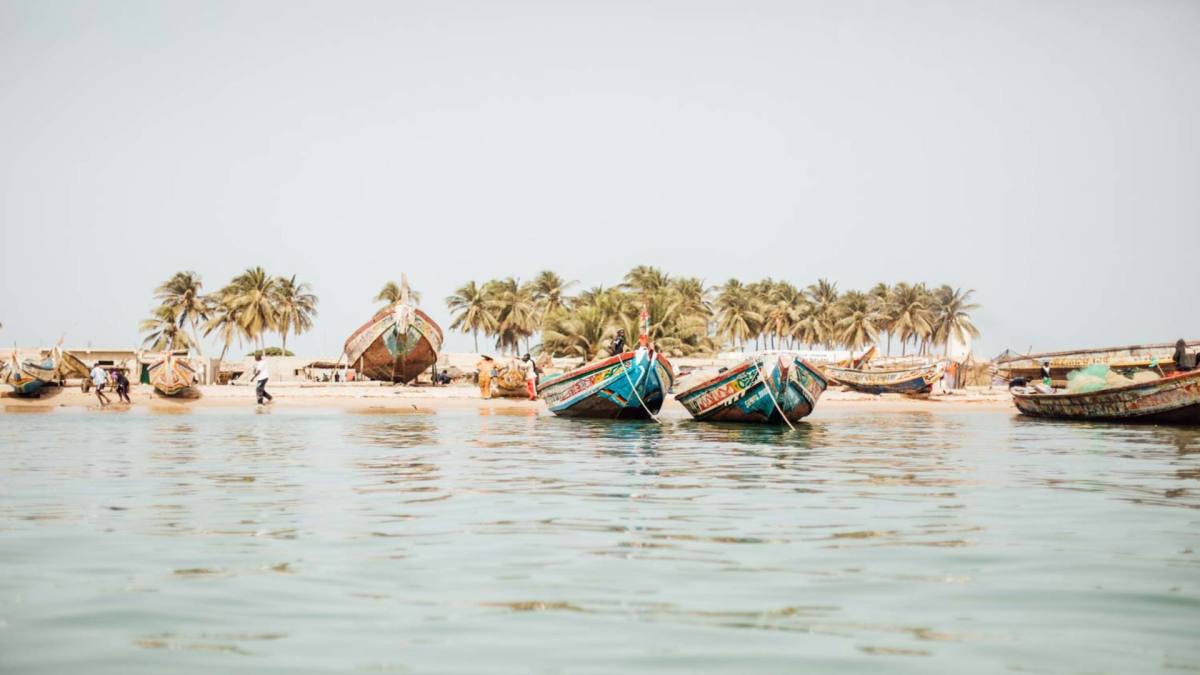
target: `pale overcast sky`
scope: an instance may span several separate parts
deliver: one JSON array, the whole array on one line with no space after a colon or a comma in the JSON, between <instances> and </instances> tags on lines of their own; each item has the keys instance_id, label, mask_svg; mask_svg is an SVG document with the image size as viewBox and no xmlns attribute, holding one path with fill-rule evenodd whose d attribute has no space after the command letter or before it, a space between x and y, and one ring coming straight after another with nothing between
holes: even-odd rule
<instances>
[{"instance_id":1,"label":"pale overcast sky","mask_svg":"<svg viewBox=\"0 0 1200 675\"><path fill-rule=\"evenodd\" d=\"M710 282L771 276L803 285L826 276L845 289L906 280L975 288L985 356L1006 347L1048 349L1200 337L1200 3L1190 1L880 2L244 2L0 0L0 345L46 346L65 333L67 345L132 346L154 287L176 270L196 269L211 290L252 264L310 281L321 300L316 330L291 342L299 353L335 357L348 334L371 314L378 287L406 271L436 321L449 323L442 299L463 282L553 269L585 286L616 284L627 269L645 263ZM469 350L470 337L452 336L448 349Z\"/></svg>"}]
</instances>

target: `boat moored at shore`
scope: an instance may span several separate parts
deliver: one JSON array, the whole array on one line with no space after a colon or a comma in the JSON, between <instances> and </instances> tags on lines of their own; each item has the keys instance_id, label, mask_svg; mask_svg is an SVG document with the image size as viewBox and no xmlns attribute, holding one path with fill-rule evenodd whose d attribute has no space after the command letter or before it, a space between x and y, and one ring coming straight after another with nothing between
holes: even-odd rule
<instances>
[{"instance_id":1,"label":"boat moored at shore","mask_svg":"<svg viewBox=\"0 0 1200 675\"><path fill-rule=\"evenodd\" d=\"M833 367L825 367L823 371L830 381L864 393L875 394L895 393L913 395L930 393L934 384L940 380L945 370L946 364L944 360L912 367L893 369L856 369Z\"/></svg>"},{"instance_id":2,"label":"boat moored at shore","mask_svg":"<svg viewBox=\"0 0 1200 675\"><path fill-rule=\"evenodd\" d=\"M1061 392L1039 393L1027 388L1013 388L1012 393L1014 404L1022 414L1034 417L1069 420L1100 421L1194 425L1200 425L1200 370L1176 373L1160 379L1080 393Z\"/></svg>"},{"instance_id":3,"label":"boat moored at shore","mask_svg":"<svg viewBox=\"0 0 1200 675\"><path fill-rule=\"evenodd\" d=\"M675 397L697 421L781 424L798 421L812 412L818 400L827 387L827 381L817 368L796 357L785 354L766 354L752 357L742 363L688 389Z\"/></svg>"},{"instance_id":4,"label":"boat moored at shore","mask_svg":"<svg viewBox=\"0 0 1200 675\"><path fill-rule=\"evenodd\" d=\"M551 412L558 416L612 419L649 419L658 413L674 380L674 369L663 355L642 349L632 352L626 352L589 364L539 383L538 390Z\"/></svg>"}]
</instances>

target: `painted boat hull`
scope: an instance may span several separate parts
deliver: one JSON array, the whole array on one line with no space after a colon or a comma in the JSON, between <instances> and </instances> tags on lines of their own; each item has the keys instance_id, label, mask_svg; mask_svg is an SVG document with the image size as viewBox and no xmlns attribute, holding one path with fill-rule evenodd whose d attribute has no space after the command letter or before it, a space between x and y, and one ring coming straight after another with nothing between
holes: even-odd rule
<instances>
[{"instance_id":1,"label":"painted boat hull","mask_svg":"<svg viewBox=\"0 0 1200 675\"><path fill-rule=\"evenodd\" d=\"M22 396L37 396L47 384L57 380L56 360L51 356L39 361L28 359L18 361L14 359L9 362L4 374L4 382L9 385L16 394Z\"/></svg>"},{"instance_id":2,"label":"painted boat hull","mask_svg":"<svg viewBox=\"0 0 1200 675\"><path fill-rule=\"evenodd\" d=\"M156 392L162 395L171 397L178 396L191 390L195 380L195 370L187 359L173 355L168 355L149 365L148 370L150 382Z\"/></svg>"},{"instance_id":3,"label":"painted boat hull","mask_svg":"<svg viewBox=\"0 0 1200 675\"><path fill-rule=\"evenodd\" d=\"M443 336L441 328L421 310L401 305L393 305L378 312L347 339L344 350L349 364L371 380L408 383L435 363L442 344Z\"/></svg>"},{"instance_id":4,"label":"painted boat hull","mask_svg":"<svg viewBox=\"0 0 1200 675\"><path fill-rule=\"evenodd\" d=\"M1062 393L1042 394L1013 391L1013 401L1022 414L1034 417L1068 420L1105 421L1129 423L1200 425L1200 370L1176 374L1157 380L1085 393Z\"/></svg>"},{"instance_id":5,"label":"painted boat hull","mask_svg":"<svg viewBox=\"0 0 1200 675\"><path fill-rule=\"evenodd\" d=\"M876 395L889 393L900 394L924 394L930 392L934 384L940 380L945 368L945 362L939 362L928 365L906 369L874 371L827 367L824 372L828 379L857 391Z\"/></svg>"},{"instance_id":6,"label":"painted boat hull","mask_svg":"<svg viewBox=\"0 0 1200 675\"><path fill-rule=\"evenodd\" d=\"M538 391L552 413L558 416L607 419L648 419L659 412L674 379L674 369L662 354L656 354L652 360L646 352L625 352L617 356L611 357L539 383Z\"/></svg>"},{"instance_id":7,"label":"painted boat hull","mask_svg":"<svg viewBox=\"0 0 1200 675\"><path fill-rule=\"evenodd\" d=\"M1069 372L1096 364L1104 364L1115 370L1153 369L1169 376L1176 369L1173 360L1175 346L1174 342L1083 350L1051 352L1023 355L999 361L993 367L995 374L1005 380L1011 380L1020 377L1032 382L1042 380L1041 365L1042 359L1049 360L1052 381L1065 382ZM1187 341L1189 351L1200 346L1200 340Z\"/></svg>"},{"instance_id":8,"label":"painted boat hull","mask_svg":"<svg viewBox=\"0 0 1200 675\"><path fill-rule=\"evenodd\" d=\"M783 356L762 356L749 359L709 380L680 393L675 397L696 420L708 422L727 422L783 424L787 421L796 422L810 414L827 386L827 381L818 369L799 358Z\"/></svg>"}]
</instances>

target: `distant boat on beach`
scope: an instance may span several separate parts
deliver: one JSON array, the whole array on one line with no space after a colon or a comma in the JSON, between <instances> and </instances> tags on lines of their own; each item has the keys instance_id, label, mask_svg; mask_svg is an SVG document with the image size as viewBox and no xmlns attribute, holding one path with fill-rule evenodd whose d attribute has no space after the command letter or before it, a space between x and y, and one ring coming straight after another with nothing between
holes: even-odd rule
<instances>
[{"instance_id":1,"label":"distant boat on beach","mask_svg":"<svg viewBox=\"0 0 1200 675\"><path fill-rule=\"evenodd\" d=\"M1034 417L1073 420L1194 425L1200 425L1200 371L1188 371L1148 381L1083 393L1036 393L1029 389L1017 388L1012 390L1014 403L1022 414Z\"/></svg>"},{"instance_id":2,"label":"distant boat on beach","mask_svg":"<svg viewBox=\"0 0 1200 675\"><path fill-rule=\"evenodd\" d=\"M559 416L612 419L648 419L658 413L674 380L674 368L663 355L643 349L633 352L626 352L589 364L539 383L538 391L552 413Z\"/></svg>"},{"instance_id":3,"label":"distant boat on beach","mask_svg":"<svg viewBox=\"0 0 1200 675\"><path fill-rule=\"evenodd\" d=\"M408 383L435 363L443 341L443 331L427 314L411 305L407 279L402 280L401 298L378 312L347 339L343 350L347 363L360 373L373 380Z\"/></svg>"},{"instance_id":4,"label":"distant boat on beach","mask_svg":"<svg viewBox=\"0 0 1200 675\"><path fill-rule=\"evenodd\" d=\"M1065 382L1068 373L1091 365L1102 364L1113 370L1153 369L1163 375L1169 375L1175 371L1175 364L1172 359L1176 345L1172 342L1151 344L1026 354L1017 354L1006 352L994 360L993 368L996 375L1007 381L1020 378L1030 381L1042 379L1041 366L1043 360L1049 360L1052 381ZM1200 346L1200 339L1185 342L1190 349Z\"/></svg>"},{"instance_id":5,"label":"distant boat on beach","mask_svg":"<svg viewBox=\"0 0 1200 675\"><path fill-rule=\"evenodd\" d=\"M165 396L174 397L192 389L196 379L196 371L187 358L171 352L167 352L148 366L148 376L151 384L156 391Z\"/></svg>"},{"instance_id":6,"label":"distant boat on beach","mask_svg":"<svg viewBox=\"0 0 1200 675\"><path fill-rule=\"evenodd\" d=\"M86 377L89 369L80 359L56 346L44 356L36 359L19 359L15 351L11 354L10 358L0 369L0 380L11 387L16 394L23 396L37 396L47 384L56 384L69 375L82 377Z\"/></svg>"},{"instance_id":7,"label":"distant boat on beach","mask_svg":"<svg viewBox=\"0 0 1200 675\"><path fill-rule=\"evenodd\" d=\"M935 362L900 368L878 369L857 369L828 366L823 368L824 373L830 380L854 390L871 394L895 393L912 395L930 393L934 385L941 379L946 367L946 361Z\"/></svg>"},{"instance_id":8,"label":"distant boat on beach","mask_svg":"<svg viewBox=\"0 0 1200 675\"><path fill-rule=\"evenodd\" d=\"M696 420L716 422L752 422L774 424L798 421L812 412L827 385L827 381L817 368L799 358L785 354L767 354L753 357L732 368L690 388L675 397Z\"/></svg>"}]
</instances>

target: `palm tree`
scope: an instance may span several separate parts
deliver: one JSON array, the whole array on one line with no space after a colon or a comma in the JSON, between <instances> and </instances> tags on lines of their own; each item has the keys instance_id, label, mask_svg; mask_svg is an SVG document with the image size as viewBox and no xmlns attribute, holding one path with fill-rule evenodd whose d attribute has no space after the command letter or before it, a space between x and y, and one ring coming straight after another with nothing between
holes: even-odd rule
<instances>
[{"instance_id":1,"label":"palm tree","mask_svg":"<svg viewBox=\"0 0 1200 675\"><path fill-rule=\"evenodd\" d=\"M281 335L283 354L287 355L286 342L289 331L297 336L311 329L313 325L313 319L317 314L316 306L319 298L310 292L312 287L307 283L297 283L295 274L291 278L276 277L274 291L275 325Z\"/></svg>"},{"instance_id":2,"label":"palm tree","mask_svg":"<svg viewBox=\"0 0 1200 675\"><path fill-rule=\"evenodd\" d=\"M970 312L980 307L969 300L974 293L973 288L965 291L944 284L933 292L932 320L931 324L933 341L947 350L949 341L952 337L961 343L965 343L968 337L979 337L980 334L970 317Z\"/></svg>"},{"instance_id":3,"label":"palm tree","mask_svg":"<svg viewBox=\"0 0 1200 675\"><path fill-rule=\"evenodd\" d=\"M268 275L261 267L247 268L247 270L232 280L227 298L238 324L242 330L251 340L256 341L258 347L265 350L265 344L263 340L265 333L276 328L278 313L276 303L276 293L277 279Z\"/></svg>"},{"instance_id":4,"label":"palm tree","mask_svg":"<svg viewBox=\"0 0 1200 675\"><path fill-rule=\"evenodd\" d=\"M835 330L836 312L836 305L838 298L837 285L823 278L806 288L805 294L812 307L812 319L819 341L824 342L827 348L832 347L833 335Z\"/></svg>"},{"instance_id":5,"label":"palm tree","mask_svg":"<svg viewBox=\"0 0 1200 675\"><path fill-rule=\"evenodd\" d=\"M518 353L521 339L525 339L528 347L528 339L536 331L538 323L536 308L529 285L521 285L513 276L500 281L491 281L484 288L484 292L488 299L488 304L496 318L496 345L499 350L510 350L514 354Z\"/></svg>"},{"instance_id":6,"label":"palm tree","mask_svg":"<svg viewBox=\"0 0 1200 675\"><path fill-rule=\"evenodd\" d=\"M608 343L614 330L612 319L601 307L590 305L568 312L561 309L548 317L543 329L542 350L550 352L552 356L575 356L587 361L597 356Z\"/></svg>"},{"instance_id":7,"label":"palm tree","mask_svg":"<svg viewBox=\"0 0 1200 675\"><path fill-rule=\"evenodd\" d=\"M208 297L208 319L205 325L204 332L206 338L215 331L221 340L223 348L219 360L223 360L228 350L236 339L240 346L243 338L250 339L238 322L236 311L229 300L232 296L232 289L228 287L221 291Z\"/></svg>"},{"instance_id":8,"label":"palm tree","mask_svg":"<svg viewBox=\"0 0 1200 675\"><path fill-rule=\"evenodd\" d=\"M548 314L567 305L570 299L566 294L568 288L576 284L576 281L566 281L553 271L546 270L539 273L530 284L531 296L537 304L541 321Z\"/></svg>"},{"instance_id":9,"label":"palm tree","mask_svg":"<svg viewBox=\"0 0 1200 675\"><path fill-rule=\"evenodd\" d=\"M177 317L180 328L189 323L192 331L192 341L198 354L200 350L200 343L197 328L198 321L206 319L208 306L201 292L203 284L199 275L191 271L180 271L155 289L155 298L165 306L170 307Z\"/></svg>"},{"instance_id":10,"label":"palm tree","mask_svg":"<svg viewBox=\"0 0 1200 675\"><path fill-rule=\"evenodd\" d=\"M643 265L635 267L625 275L623 286L642 295L651 294L666 287L669 282L669 276L656 267Z\"/></svg>"},{"instance_id":11,"label":"palm tree","mask_svg":"<svg viewBox=\"0 0 1200 675\"><path fill-rule=\"evenodd\" d=\"M906 354L907 343L910 339L915 340L930 332L930 314L925 304L925 293L923 285L913 285L902 281L893 287L891 303L891 331L897 334L902 342L902 355Z\"/></svg>"},{"instance_id":12,"label":"palm tree","mask_svg":"<svg viewBox=\"0 0 1200 675\"><path fill-rule=\"evenodd\" d=\"M761 320L761 315L755 311L747 288L735 279L729 279L721 289L716 302L718 311L717 332L732 342L735 347L745 348L746 341L752 336L756 334L757 326Z\"/></svg>"},{"instance_id":13,"label":"palm tree","mask_svg":"<svg viewBox=\"0 0 1200 675\"><path fill-rule=\"evenodd\" d=\"M172 306L164 304L154 309L150 318L142 321L139 326L139 332L148 333L142 344L154 351L164 351L192 347L191 338L180 328L178 315Z\"/></svg>"},{"instance_id":14,"label":"palm tree","mask_svg":"<svg viewBox=\"0 0 1200 675\"><path fill-rule=\"evenodd\" d=\"M837 338L852 353L877 340L879 315L875 309L876 303L869 295L858 291L849 291L840 298L837 309L838 319L835 326Z\"/></svg>"},{"instance_id":15,"label":"palm tree","mask_svg":"<svg viewBox=\"0 0 1200 675\"><path fill-rule=\"evenodd\" d=\"M458 289L450 296L446 298L447 307L452 311L453 320L449 328L465 332L470 331L473 335L475 351L479 353L478 334L481 329L488 335L497 327L498 321L493 311L493 306L485 292L486 286L482 287L478 286L475 281L469 281Z\"/></svg>"},{"instance_id":16,"label":"palm tree","mask_svg":"<svg viewBox=\"0 0 1200 675\"><path fill-rule=\"evenodd\" d=\"M402 286L393 281L387 281L375 297L374 301L390 305L394 304L402 299ZM421 293L417 291L410 289L409 294L412 301L419 304L421 299Z\"/></svg>"}]
</instances>

